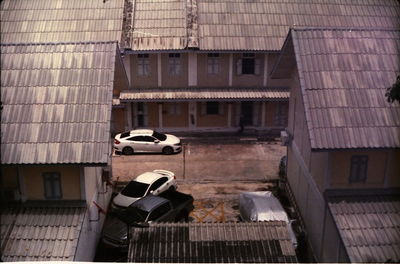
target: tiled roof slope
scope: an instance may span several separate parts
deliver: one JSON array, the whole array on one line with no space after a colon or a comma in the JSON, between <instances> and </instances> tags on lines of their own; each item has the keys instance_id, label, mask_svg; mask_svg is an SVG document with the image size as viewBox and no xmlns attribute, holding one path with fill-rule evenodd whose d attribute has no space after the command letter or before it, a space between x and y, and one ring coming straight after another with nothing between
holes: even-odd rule
<instances>
[{"instance_id":1,"label":"tiled roof slope","mask_svg":"<svg viewBox=\"0 0 400 264\"><path fill-rule=\"evenodd\" d=\"M137 89L134 91L122 91L120 94L120 101L147 101L190 100L216 100L237 101L245 99L257 100L276 99L283 99L287 100L289 97L289 90L286 88L246 88L242 89L238 88L169 88L156 89L147 88L143 89Z\"/></svg>"},{"instance_id":2,"label":"tiled roof slope","mask_svg":"<svg viewBox=\"0 0 400 264\"><path fill-rule=\"evenodd\" d=\"M306 114L312 149L359 148L400 148L400 105L396 102L391 104L386 101L385 94L387 87L391 87L400 71L400 30L376 30L294 29L291 34L293 42Z\"/></svg>"},{"instance_id":3,"label":"tiled roof slope","mask_svg":"<svg viewBox=\"0 0 400 264\"><path fill-rule=\"evenodd\" d=\"M354 197L349 199L338 199L328 202L329 208L332 214L347 252L349 258L352 263L369 263L373 262L382 263L389 261L396 262L400 262L400 201L399 196L395 197L389 197L376 195L363 197Z\"/></svg>"},{"instance_id":4,"label":"tiled roof slope","mask_svg":"<svg viewBox=\"0 0 400 264\"><path fill-rule=\"evenodd\" d=\"M123 14L124 0L92 0L88 1L76 0L3 0L1 3L1 43L33 43L95 41L119 41L121 38Z\"/></svg>"},{"instance_id":5,"label":"tiled roof slope","mask_svg":"<svg viewBox=\"0 0 400 264\"><path fill-rule=\"evenodd\" d=\"M132 2L132 11L129 11L131 19L131 21L126 21L132 26L129 33L127 35L128 42L126 45L133 50L177 50L186 48L188 42L187 38L186 5L186 1L178 0L136 0Z\"/></svg>"},{"instance_id":6,"label":"tiled roof slope","mask_svg":"<svg viewBox=\"0 0 400 264\"><path fill-rule=\"evenodd\" d=\"M116 42L107 43L39 44L26 45L22 44L1 45L1 99L3 108L1 115L1 164L49 164L72 163L108 163L110 150L109 137L111 114L112 93L114 81L114 71L118 46Z\"/></svg>"},{"instance_id":7,"label":"tiled roof slope","mask_svg":"<svg viewBox=\"0 0 400 264\"><path fill-rule=\"evenodd\" d=\"M307 27L327 27L368 28L373 27L395 29L400 28L400 3L395 0L271 0L208 0L202 1L198 0L199 46L200 50L280 50L290 27L294 26Z\"/></svg>"},{"instance_id":8,"label":"tiled roof slope","mask_svg":"<svg viewBox=\"0 0 400 264\"><path fill-rule=\"evenodd\" d=\"M297 262L295 251L291 242L286 223L279 221L269 221L271 222L243 223L185 223L153 224L148 228L133 228L128 255L128 262L179 263L274 263L283 262L290 263Z\"/></svg>"},{"instance_id":9,"label":"tiled roof slope","mask_svg":"<svg viewBox=\"0 0 400 264\"><path fill-rule=\"evenodd\" d=\"M16 208L12 207L3 209L1 219L1 238L3 243L1 260L6 262L17 261L73 261L78 243L80 233L86 209L83 204L71 202L64 204L57 203L52 206L45 204L30 205L23 207L15 214ZM11 220L7 223L6 219Z\"/></svg>"}]
</instances>

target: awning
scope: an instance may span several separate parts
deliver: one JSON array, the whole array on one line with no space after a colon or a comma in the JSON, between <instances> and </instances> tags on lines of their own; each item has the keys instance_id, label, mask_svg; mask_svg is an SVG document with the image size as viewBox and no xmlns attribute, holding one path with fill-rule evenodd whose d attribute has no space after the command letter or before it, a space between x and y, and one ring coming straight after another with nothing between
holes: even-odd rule
<instances>
[{"instance_id":1,"label":"awning","mask_svg":"<svg viewBox=\"0 0 400 264\"><path fill-rule=\"evenodd\" d=\"M289 98L289 88L285 87L273 88L200 88L195 87L191 88L146 88L130 90L125 90L120 93L120 102L151 102L182 101L260 101L283 100L287 101Z\"/></svg>"}]
</instances>

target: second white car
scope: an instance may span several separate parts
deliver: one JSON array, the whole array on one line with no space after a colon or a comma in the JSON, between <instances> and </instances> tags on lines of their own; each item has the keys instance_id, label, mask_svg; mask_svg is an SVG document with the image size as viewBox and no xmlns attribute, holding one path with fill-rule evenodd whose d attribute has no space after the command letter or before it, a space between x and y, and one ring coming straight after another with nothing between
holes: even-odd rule
<instances>
[{"instance_id":1,"label":"second white car","mask_svg":"<svg viewBox=\"0 0 400 264\"><path fill-rule=\"evenodd\" d=\"M176 177L175 177L174 173L166 170L155 170L152 172L146 172L140 175L133 180L128 183L114 198L112 204L112 209L123 209L131 205L132 203L149 194L157 195L161 193L170 189L177 189Z\"/></svg>"}]
</instances>

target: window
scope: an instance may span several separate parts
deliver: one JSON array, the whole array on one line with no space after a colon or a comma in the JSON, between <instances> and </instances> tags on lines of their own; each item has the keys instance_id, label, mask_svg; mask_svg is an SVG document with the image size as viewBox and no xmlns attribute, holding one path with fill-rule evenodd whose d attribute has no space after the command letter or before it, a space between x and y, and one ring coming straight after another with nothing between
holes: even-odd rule
<instances>
[{"instance_id":1,"label":"window","mask_svg":"<svg viewBox=\"0 0 400 264\"><path fill-rule=\"evenodd\" d=\"M44 191L44 195L46 199L60 199L62 198L61 179L60 173L54 172L45 172L47 173L43 173Z\"/></svg>"},{"instance_id":2,"label":"window","mask_svg":"<svg viewBox=\"0 0 400 264\"><path fill-rule=\"evenodd\" d=\"M260 73L260 60L255 58L255 54L253 53L243 53L242 58L237 61L237 74L240 75L244 74L253 75L259 75Z\"/></svg>"},{"instance_id":3,"label":"window","mask_svg":"<svg viewBox=\"0 0 400 264\"><path fill-rule=\"evenodd\" d=\"M154 182L150 188L150 191L153 191L157 189L169 180L168 179L167 177L163 177Z\"/></svg>"},{"instance_id":4,"label":"window","mask_svg":"<svg viewBox=\"0 0 400 264\"><path fill-rule=\"evenodd\" d=\"M282 126L286 125L287 121L286 114L287 104L280 102L278 102L276 106L276 111L274 121L274 125L278 126Z\"/></svg>"},{"instance_id":5,"label":"window","mask_svg":"<svg viewBox=\"0 0 400 264\"><path fill-rule=\"evenodd\" d=\"M150 136L143 136L142 139L142 141L147 142L154 142L155 140L156 139Z\"/></svg>"},{"instance_id":6,"label":"window","mask_svg":"<svg viewBox=\"0 0 400 264\"><path fill-rule=\"evenodd\" d=\"M135 136L131 137L125 140L134 141L144 141L144 140L143 136Z\"/></svg>"},{"instance_id":7,"label":"window","mask_svg":"<svg viewBox=\"0 0 400 264\"><path fill-rule=\"evenodd\" d=\"M218 74L219 72L219 53L208 53L207 68L208 75L209 74Z\"/></svg>"},{"instance_id":8,"label":"window","mask_svg":"<svg viewBox=\"0 0 400 264\"><path fill-rule=\"evenodd\" d=\"M367 176L368 160L368 156L364 155L356 155L351 157L351 165L349 182L351 183L360 182L365 182Z\"/></svg>"},{"instance_id":9,"label":"window","mask_svg":"<svg viewBox=\"0 0 400 264\"><path fill-rule=\"evenodd\" d=\"M138 61L137 62L137 72L139 76L148 76L150 73L150 67L149 54L138 54L137 57Z\"/></svg>"},{"instance_id":10,"label":"window","mask_svg":"<svg viewBox=\"0 0 400 264\"><path fill-rule=\"evenodd\" d=\"M180 115L181 113L180 104L178 103L170 103L168 106L169 109L168 114L171 115Z\"/></svg>"},{"instance_id":11,"label":"window","mask_svg":"<svg viewBox=\"0 0 400 264\"><path fill-rule=\"evenodd\" d=\"M178 53L173 53L169 54L169 74L173 76L177 76L180 75L181 71L181 61L180 54Z\"/></svg>"},{"instance_id":12,"label":"window","mask_svg":"<svg viewBox=\"0 0 400 264\"><path fill-rule=\"evenodd\" d=\"M219 103L217 102L206 102L206 114L209 115L218 115L219 113Z\"/></svg>"}]
</instances>

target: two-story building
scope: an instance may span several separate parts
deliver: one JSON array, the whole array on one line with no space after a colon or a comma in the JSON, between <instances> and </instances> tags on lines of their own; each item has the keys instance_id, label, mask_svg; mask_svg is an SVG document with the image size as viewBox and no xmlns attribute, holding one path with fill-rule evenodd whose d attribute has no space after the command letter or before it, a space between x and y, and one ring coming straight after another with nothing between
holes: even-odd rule
<instances>
[{"instance_id":1,"label":"two-story building","mask_svg":"<svg viewBox=\"0 0 400 264\"><path fill-rule=\"evenodd\" d=\"M400 106L398 102L388 103L385 95L386 89L392 86L400 72L399 54L400 33L399 29L368 29L296 28L291 30L284 44L280 58L272 73L272 78L277 78L291 76L289 112L289 122L284 139L288 145L287 158L287 173L288 189L301 215L314 254L319 262L399 262L400 240L398 220L400 216L400 163ZM399 14L399 5L395 11Z\"/></svg>"},{"instance_id":2,"label":"two-story building","mask_svg":"<svg viewBox=\"0 0 400 264\"><path fill-rule=\"evenodd\" d=\"M397 14L393 10L398 7L397 1L373 1L366 3L360 3L349 0L341 1L313 1L289 2L260 0L256 1L241 0L232 2L225 0L212 1L182 0L157 1L141 0L136 1L126 0L124 26L121 46L124 50L124 62L131 85L130 89L121 92L120 99L117 103L126 117L120 119L116 126L119 130L140 127L148 127L171 131L236 131L242 126L256 130L273 130L283 128L287 125L289 77L277 80L270 78L269 73L277 59L290 26L316 26L361 28L371 26L393 28Z\"/></svg>"},{"instance_id":3,"label":"two-story building","mask_svg":"<svg viewBox=\"0 0 400 264\"><path fill-rule=\"evenodd\" d=\"M123 1L9 1L1 1L1 184L1 261L92 261L94 257L112 190L109 185L111 158L111 126L113 93L128 85L120 54L116 36L120 36L122 27Z\"/></svg>"}]
</instances>

